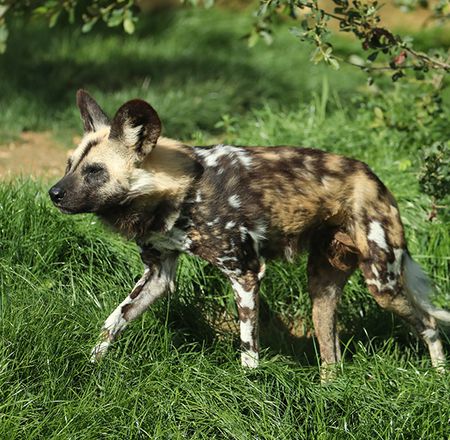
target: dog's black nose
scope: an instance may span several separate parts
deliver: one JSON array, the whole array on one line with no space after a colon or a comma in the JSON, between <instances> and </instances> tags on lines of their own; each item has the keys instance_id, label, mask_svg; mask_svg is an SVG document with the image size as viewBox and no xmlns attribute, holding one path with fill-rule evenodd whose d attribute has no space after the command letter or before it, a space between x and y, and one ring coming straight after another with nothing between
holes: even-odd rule
<instances>
[{"instance_id":1,"label":"dog's black nose","mask_svg":"<svg viewBox=\"0 0 450 440\"><path fill-rule=\"evenodd\" d=\"M51 199L54 203L58 203L59 202L64 198L65 192L62 188L54 186L49 191L49 195Z\"/></svg>"}]
</instances>

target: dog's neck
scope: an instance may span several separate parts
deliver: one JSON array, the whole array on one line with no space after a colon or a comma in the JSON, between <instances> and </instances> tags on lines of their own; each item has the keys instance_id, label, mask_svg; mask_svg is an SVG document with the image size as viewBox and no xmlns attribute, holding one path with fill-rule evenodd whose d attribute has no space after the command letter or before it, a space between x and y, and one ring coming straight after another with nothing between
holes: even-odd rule
<instances>
[{"instance_id":1,"label":"dog's neck","mask_svg":"<svg viewBox=\"0 0 450 440\"><path fill-rule=\"evenodd\" d=\"M195 182L202 173L202 169L193 152L192 148L172 140L161 137L154 149L134 173L130 182L130 186L121 205L106 209L98 214L103 221L126 238L141 241L146 239L153 232L163 233L172 228L180 215L183 204L189 197Z\"/></svg>"}]
</instances>

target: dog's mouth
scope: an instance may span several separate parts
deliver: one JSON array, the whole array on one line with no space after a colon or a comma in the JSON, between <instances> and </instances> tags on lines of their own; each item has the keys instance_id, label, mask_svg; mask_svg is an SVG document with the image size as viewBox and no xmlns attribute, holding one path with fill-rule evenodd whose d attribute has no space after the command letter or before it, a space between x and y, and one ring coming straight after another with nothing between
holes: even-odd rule
<instances>
[{"instance_id":1,"label":"dog's mouth","mask_svg":"<svg viewBox=\"0 0 450 440\"><path fill-rule=\"evenodd\" d=\"M60 212L64 214L75 214L79 211L78 210L65 206L62 204L53 202L54 206L59 209Z\"/></svg>"},{"instance_id":2,"label":"dog's mouth","mask_svg":"<svg viewBox=\"0 0 450 440\"><path fill-rule=\"evenodd\" d=\"M55 205L60 211L61 213L66 214L75 214L76 212L75 210L68 208L64 206L59 205Z\"/></svg>"},{"instance_id":3,"label":"dog's mouth","mask_svg":"<svg viewBox=\"0 0 450 440\"><path fill-rule=\"evenodd\" d=\"M58 209L59 209L61 213L66 214L75 214L76 212L76 211L63 207L58 207Z\"/></svg>"},{"instance_id":4,"label":"dog's mouth","mask_svg":"<svg viewBox=\"0 0 450 440\"><path fill-rule=\"evenodd\" d=\"M65 205L61 203L54 203L54 206L59 209L60 213L67 214L71 215L76 214L91 213L96 212L91 208L93 207L85 206L81 206L76 207Z\"/></svg>"}]
</instances>

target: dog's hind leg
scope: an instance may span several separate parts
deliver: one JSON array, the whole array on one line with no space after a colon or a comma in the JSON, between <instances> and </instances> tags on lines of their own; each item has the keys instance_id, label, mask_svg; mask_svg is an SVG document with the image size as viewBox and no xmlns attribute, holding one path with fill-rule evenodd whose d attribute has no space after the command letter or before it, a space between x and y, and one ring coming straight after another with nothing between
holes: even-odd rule
<instances>
[{"instance_id":1,"label":"dog's hind leg","mask_svg":"<svg viewBox=\"0 0 450 440\"><path fill-rule=\"evenodd\" d=\"M392 195L375 175L370 170L365 169L363 175L359 175L355 182L351 231L353 240L360 255L359 264L364 276L369 290L377 302L381 307L394 312L408 322L421 337L428 346L433 366L440 367L445 361L444 355L436 321L450 323L450 312L436 308L430 303L431 284L419 265L414 262L408 253L401 219L398 207Z\"/></svg>"},{"instance_id":2,"label":"dog's hind leg","mask_svg":"<svg viewBox=\"0 0 450 440\"><path fill-rule=\"evenodd\" d=\"M431 290L431 286L428 279L418 264L413 261L406 249L394 248L381 253L381 250L372 249L371 258L361 261L361 268L367 283L369 290L382 308L394 312L408 322L423 340L426 344L429 350L432 365L442 371L445 362L445 357L436 321L450 322L450 313L435 307L430 303L428 296Z\"/></svg>"},{"instance_id":3,"label":"dog's hind leg","mask_svg":"<svg viewBox=\"0 0 450 440\"><path fill-rule=\"evenodd\" d=\"M357 255L350 252L349 248L334 238L324 244L318 239L313 239L308 262L308 284L312 305L312 314L315 334L319 343L321 362L321 381L326 382L334 377L334 365L341 360L341 354L336 318L336 309L344 287L349 277L357 266Z\"/></svg>"},{"instance_id":4,"label":"dog's hind leg","mask_svg":"<svg viewBox=\"0 0 450 440\"><path fill-rule=\"evenodd\" d=\"M103 326L99 341L91 352L91 361L96 362L104 356L110 345L123 329L127 326L129 322L140 316L148 307L169 290L174 289L174 279L175 279L178 254L174 253L168 254L163 256L152 254L152 258L148 258L148 254L145 249L142 253L142 258L146 267L143 275L136 284L130 294L125 299L111 314L106 320Z\"/></svg>"}]
</instances>

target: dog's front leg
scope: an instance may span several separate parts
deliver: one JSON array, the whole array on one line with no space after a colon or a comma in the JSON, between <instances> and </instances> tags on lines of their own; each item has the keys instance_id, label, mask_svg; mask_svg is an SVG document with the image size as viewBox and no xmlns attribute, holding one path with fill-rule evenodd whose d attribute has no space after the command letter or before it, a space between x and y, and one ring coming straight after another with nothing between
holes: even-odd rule
<instances>
[{"instance_id":1,"label":"dog's front leg","mask_svg":"<svg viewBox=\"0 0 450 440\"><path fill-rule=\"evenodd\" d=\"M239 317L241 345L242 350L241 355L241 363L243 367L254 368L258 367L259 361L259 282L258 273L248 272L241 276L234 278L230 278L231 280L237 304Z\"/></svg>"},{"instance_id":2,"label":"dog's front leg","mask_svg":"<svg viewBox=\"0 0 450 440\"><path fill-rule=\"evenodd\" d=\"M110 315L106 320L103 326L99 341L96 346L92 349L91 356L91 361L96 362L104 356L110 345L113 341L128 324L128 323L141 315L148 307L169 290L173 290L178 256L177 254L170 254L149 260L145 258L145 253L143 252L142 257L146 266L143 275L136 284L131 292L125 299Z\"/></svg>"}]
</instances>

